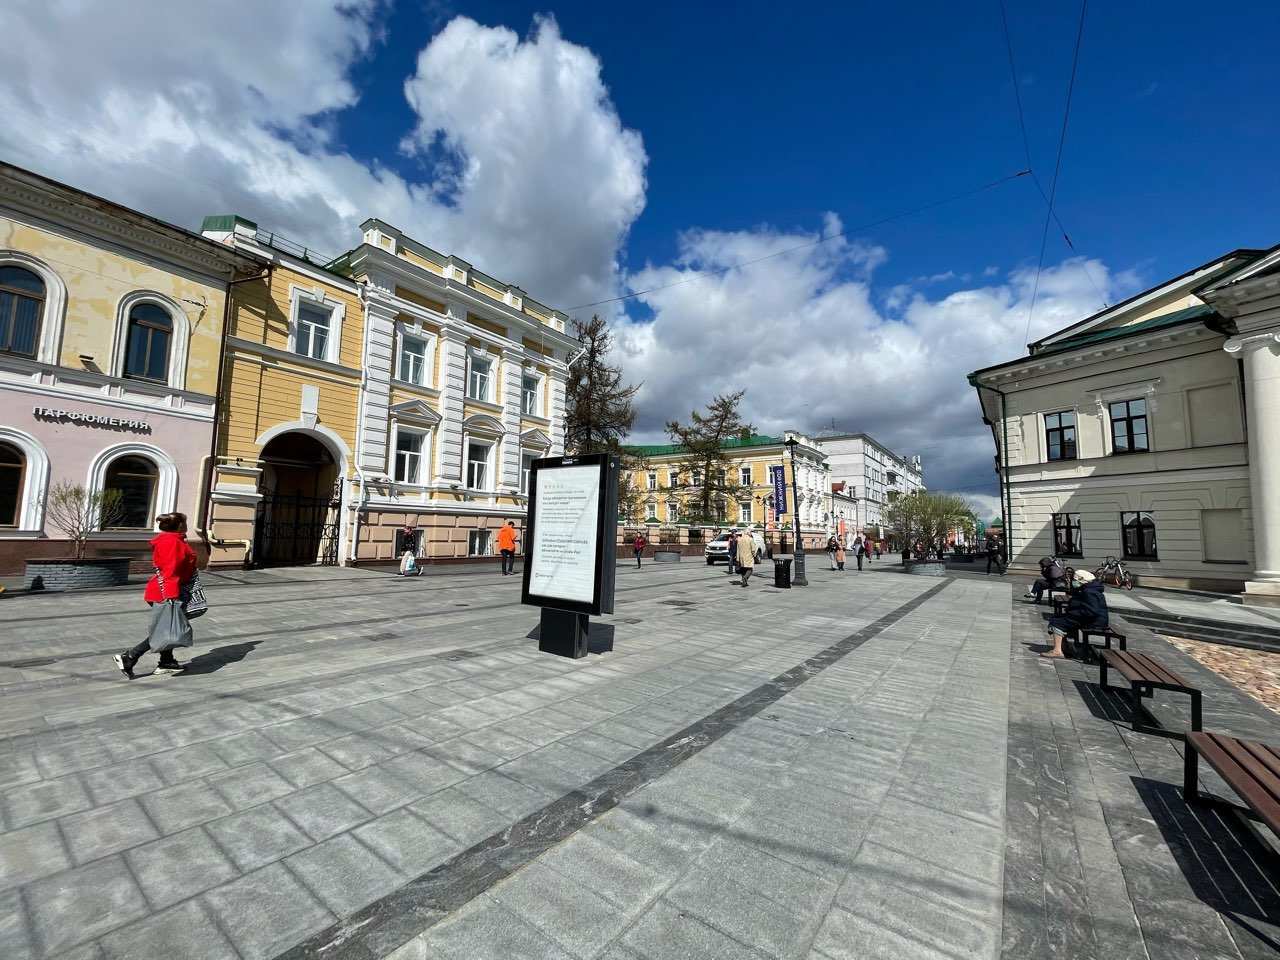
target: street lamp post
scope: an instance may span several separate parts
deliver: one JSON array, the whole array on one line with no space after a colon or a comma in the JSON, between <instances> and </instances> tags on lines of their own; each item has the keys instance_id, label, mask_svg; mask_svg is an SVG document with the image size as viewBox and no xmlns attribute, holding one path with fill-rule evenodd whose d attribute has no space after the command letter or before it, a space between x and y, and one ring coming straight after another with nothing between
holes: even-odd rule
<instances>
[{"instance_id":1,"label":"street lamp post","mask_svg":"<svg viewBox=\"0 0 1280 960\"><path fill-rule=\"evenodd\" d=\"M799 443L793 436L786 439L785 444L790 451L792 464L793 507L792 515L795 539L793 586L808 586L805 574L805 556L801 531L800 506L795 450Z\"/></svg>"}]
</instances>

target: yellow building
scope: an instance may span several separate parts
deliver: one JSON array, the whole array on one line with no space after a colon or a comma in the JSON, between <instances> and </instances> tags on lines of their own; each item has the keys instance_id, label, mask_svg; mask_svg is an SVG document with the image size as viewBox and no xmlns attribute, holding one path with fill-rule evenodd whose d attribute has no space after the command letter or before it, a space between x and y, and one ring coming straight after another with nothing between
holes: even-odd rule
<instances>
[{"instance_id":1,"label":"yellow building","mask_svg":"<svg viewBox=\"0 0 1280 960\"><path fill-rule=\"evenodd\" d=\"M764 531L771 540L779 540L783 530L791 531L794 497L792 459L784 440L795 436L795 481L799 491L801 530L807 546L819 547L829 534L831 519L831 490L826 457L806 437L788 432L784 437L760 436L726 442L722 450L727 459L724 479L715 478L720 491L713 498L713 518L708 522L690 523L691 505L700 503L703 478L690 468L688 453L678 445L627 446L627 452L644 465L632 472L631 482L637 505L632 516L619 518L624 527L646 527L650 542L695 544L706 538L708 533L723 528L750 528ZM787 511L779 524L774 502L773 469L784 466L787 489Z\"/></svg>"},{"instance_id":2,"label":"yellow building","mask_svg":"<svg viewBox=\"0 0 1280 960\"><path fill-rule=\"evenodd\" d=\"M122 501L117 515L95 518L100 529L90 535L87 555L128 556L144 564L156 514L177 510L196 516L201 502L214 425L219 360L228 281L254 272L253 261L195 234L20 168L0 163L0 573L18 572L26 559L68 556L70 547L52 494L61 483L77 484L89 493L118 490Z\"/></svg>"},{"instance_id":3,"label":"yellow building","mask_svg":"<svg viewBox=\"0 0 1280 960\"><path fill-rule=\"evenodd\" d=\"M350 519L350 479L355 476L356 422L364 363L364 310L356 282L317 263L309 251L257 230L256 224L239 217L206 217L203 234L254 259L260 269L257 278L236 283L232 289L222 377L215 477L210 498L208 530L214 564L277 565L341 562Z\"/></svg>"}]
</instances>

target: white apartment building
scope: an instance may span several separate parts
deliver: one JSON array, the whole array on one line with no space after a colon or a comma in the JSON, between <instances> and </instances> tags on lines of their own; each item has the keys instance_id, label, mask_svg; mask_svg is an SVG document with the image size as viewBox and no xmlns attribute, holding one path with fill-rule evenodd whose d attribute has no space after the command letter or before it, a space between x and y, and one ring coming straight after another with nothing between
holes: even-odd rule
<instances>
[{"instance_id":1,"label":"white apartment building","mask_svg":"<svg viewBox=\"0 0 1280 960\"><path fill-rule=\"evenodd\" d=\"M1232 251L1031 344L1028 356L969 374L995 440L1011 566L1031 572L1041 556L1055 554L1092 569L1110 555L1123 558L1140 583L1246 592L1246 601L1280 603L1280 249Z\"/></svg>"},{"instance_id":2,"label":"white apartment building","mask_svg":"<svg viewBox=\"0 0 1280 960\"><path fill-rule=\"evenodd\" d=\"M925 488L921 457L899 455L865 433L852 433L815 438L814 443L827 456L832 484L845 484L843 492L854 500L855 513L854 528L878 538L884 535L884 509L893 497Z\"/></svg>"}]
</instances>

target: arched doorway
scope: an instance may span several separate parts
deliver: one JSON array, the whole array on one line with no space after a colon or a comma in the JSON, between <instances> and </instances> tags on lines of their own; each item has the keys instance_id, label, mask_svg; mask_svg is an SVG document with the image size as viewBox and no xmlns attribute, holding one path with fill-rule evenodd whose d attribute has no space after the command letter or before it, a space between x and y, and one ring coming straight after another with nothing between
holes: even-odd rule
<instances>
[{"instance_id":1,"label":"arched doorway","mask_svg":"<svg viewBox=\"0 0 1280 960\"><path fill-rule=\"evenodd\" d=\"M328 448L313 436L291 430L267 441L261 456L263 466L262 499L256 520L254 552L256 565L279 566L313 564L335 565L338 561L340 490L337 464Z\"/></svg>"}]
</instances>

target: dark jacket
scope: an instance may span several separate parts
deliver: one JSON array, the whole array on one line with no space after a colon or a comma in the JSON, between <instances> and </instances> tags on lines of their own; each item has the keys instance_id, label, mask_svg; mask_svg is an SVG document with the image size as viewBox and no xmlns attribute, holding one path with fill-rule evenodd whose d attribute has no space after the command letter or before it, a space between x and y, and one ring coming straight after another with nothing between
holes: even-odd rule
<instances>
[{"instance_id":1,"label":"dark jacket","mask_svg":"<svg viewBox=\"0 0 1280 960\"><path fill-rule=\"evenodd\" d=\"M1109 625L1108 608L1104 593L1104 584L1095 580L1073 590L1069 597L1066 609L1061 617L1053 617L1050 621L1051 625L1073 628L1088 628L1103 629Z\"/></svg>"}]
</instances>

